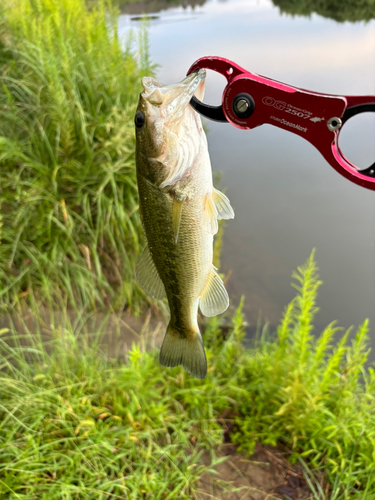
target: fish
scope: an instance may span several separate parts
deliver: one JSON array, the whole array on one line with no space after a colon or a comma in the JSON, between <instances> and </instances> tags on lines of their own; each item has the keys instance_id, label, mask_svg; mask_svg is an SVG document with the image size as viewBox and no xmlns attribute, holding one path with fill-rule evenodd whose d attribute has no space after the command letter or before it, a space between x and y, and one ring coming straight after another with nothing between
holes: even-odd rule
<instances>
[{"instance_id":1,"label":"fish","mask_svg":"<svg viewBox=\"0 0 375 500\"><path fill-rule=\"evenodd\" d=\"M190 374L199 379L204 379L207 373L207 360L198 323L198 307L204 316L211 317L222 313L228 308L229 298L223 282L213 264L213 239L218 230L218 219L234 219L234 212L226 195L214 188L206 135L203 129L200 116L189 104L193 95L203 101L206 71L200 70L191 74L178 83L167 86L150 77L143 77L142 82L143 90L140 95L135 118L136 150L136 172L139 197L139 212L147 244L136 266L136 278L141 287L150 295L159 300L167 296L170 312L170 319L159 355L159 361L162 366L173 367L180 365Z\"/></svg>"}]
</instances>

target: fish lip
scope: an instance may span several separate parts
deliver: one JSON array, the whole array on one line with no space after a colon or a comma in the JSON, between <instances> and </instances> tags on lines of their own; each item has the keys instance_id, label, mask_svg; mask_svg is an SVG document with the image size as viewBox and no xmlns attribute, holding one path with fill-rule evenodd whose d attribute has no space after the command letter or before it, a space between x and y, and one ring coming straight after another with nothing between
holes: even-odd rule
<instances>
[{"instance_id":1,"label":"fish lip","mask_svg":"<svg viewBox=\"0 0 375 500\"><path fill-rule=\"evenodd\" d=\"M162 83L161 83L154 78L149 76L144 76L141 81L143 88L143 93L146 92L150 92L158 88L162 88L166 86Z\"/></svg>"},{"instance_id":2,"label":"fish lip","mask_svg":"<svg viewBox=\"0 0 375 500\"><path fill-rule=\"evenodd\" d=\"M204 69L200 69L192 73L186 77L180 82L165 88L166 92L165 96L166 98L165 105L169 115L169 122L173 123L180 120L184 112L189 106L191 99L198 89L201 83L205 80L206 72Z\"/></svg>"},{"instance_id":3,"label":"fish lip","mask_svg":"<svg viewBox=\"0 0 375 500\"><path fill-rule=\"evenodd\" d=\"M177 99L181 99L185 101L187 97L189 102L199 86L206 77L206 73L205 69L200 69L190 74L181 81L175 84L169 85L165 85L159 82L155 79L151 77L146 77L142 78L142 85L144 89L141 95L152 104L159 105L166 101Z\"/></svg>"},{"instance_id":4,"label":"fish lip","mask_svg":"<svg viewBox=\"0 0 375 500\"><path fill-rule=\"evenodd\" d=\"M200 84L205 80L206 76L206 70L204 69L200 69L190 74L183 80L178 84L176 85L186 85L188 88L188 94L192 97Z\"/></svg>"}]
</instances>

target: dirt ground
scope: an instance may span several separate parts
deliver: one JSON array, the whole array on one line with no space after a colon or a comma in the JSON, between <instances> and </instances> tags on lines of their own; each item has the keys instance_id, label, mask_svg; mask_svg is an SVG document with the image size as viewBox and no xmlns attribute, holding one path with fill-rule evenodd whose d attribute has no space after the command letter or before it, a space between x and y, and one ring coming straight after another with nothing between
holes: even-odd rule
<instances>
[{"instance_id":1,"label":"dirt ground","mask_svg":"<svg viewBox=\"0 0 375 500\"><path fill-rule=\"evenodd\" d=\"M223 445L217 454L219 456L227 456L228 459L216 467L217 475L206 472L203 476L200 485L200 500L274 500L278 499L287 500L312 500L313 496L305 480L301 464L291 465L287 459L287 451L278 448L257 446L254 454L247 458L236 452L236 448L231 442ZM230 482L232 486L241 489L236 492L225 491L220 485L222 480ZM209 464L209 457L208 453L202 456L204 464Z\"/></svg>"}]
</instances>

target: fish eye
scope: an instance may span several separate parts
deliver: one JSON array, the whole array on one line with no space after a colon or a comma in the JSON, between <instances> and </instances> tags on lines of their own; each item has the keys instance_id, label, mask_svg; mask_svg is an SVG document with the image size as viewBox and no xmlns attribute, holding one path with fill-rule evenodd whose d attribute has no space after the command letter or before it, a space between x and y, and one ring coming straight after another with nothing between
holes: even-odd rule
<instances>
[{"instance_id":1,"label":"fish eye","mask_svg":"<svg viewBox=\"0 0 375 500\"><path fill-rule=\"evenodd\" d=\"M137 128L141 128L143 125L145 121L145 117L143 113L141 111L137 111L135 117L135 124Z\"/></svg>"}]
</instances>

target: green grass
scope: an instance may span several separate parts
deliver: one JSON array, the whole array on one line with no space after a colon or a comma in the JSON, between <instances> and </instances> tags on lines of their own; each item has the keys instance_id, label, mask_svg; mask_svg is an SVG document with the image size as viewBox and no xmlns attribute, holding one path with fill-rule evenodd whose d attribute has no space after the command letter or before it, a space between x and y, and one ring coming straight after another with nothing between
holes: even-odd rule
<instances>
[{"instance_id":1,"label":"green grass","mask_svg":"<svg viewBox=\"0 0 375 500\"><path fill-rule=\"evenodd\" d=\"M133 279L135 260L143 241L139 219L135 175L133 118L140 89L141 77L152 72L148 54L147 32L143 29L137 43L129 39L123 45L117 36L117 16L108 2L101 2L92 10L88 10L83 0L8 0L0 9L0 208L2 226L0 230L0 295L2 308L14 307L20 299L32 295L41 302L56 300L78 308L110 303L115 308L131 307L136 310L144 295Z\"/></svg>"},{"instance_id":2,"label":"green grass","mask_svg":"<svg viewBox=\"0 0 375 500\"><path fill-rule=\"evenodd\" d=\"M42 320L34 310L35 327L30 332L20 319L0 335L0 497L6 499L97 499L118 498L141 499L198 499L198 480L205 468L199 461L201 451L206 449L212 452L212 465L217 461L213 449L222 442L223 433L217 418L229 407L237 416L233 440L245 452L251 453L256 442L287 445L292 451L292 460L302 460L315 499L375 499L375 371L365 366L368 349L368 322L360 326L350 342L347 331L335 345L333 336L339 332L333 323L314 338L312 334L317 290L320 284L313 256L295 274L296 297L287 308L275 339L260 338L251 349L243 347L244 322L240 304L224 341L219 318L211 318L204 335L208 361L208 375L204 381L195 380L180 368L166 369L158 364L156 350L147 351L135 343L125 358L107 352L104 341L109 329L105 319L90 335L86 316L82 314L74 319L65 314L58 319L51 311L48 319ZM317 471L325 474L327 485L324 492L313 475Z\"/></svg>"},{"instance_id":3,"label":"green grass","mask_svg":"<svg viewBox=\"0 0 375 500\"><path fill-rule=\"evenodd\" d=\"M220 388L209 383L203 386L179 370L168 373L158 365L155 353L144 352L139 345L133 345L126 361L109 356L100 339L109 331L107 317L93 335L86 328L86 317L71 319L67 314L57 323L52 312L47 321L37 323L36 331L30 332L18 317L20 335L13 325L9 331L3 330L0 339L0 366L2 373L0 388L0 499L106 499L111 498L148 499L192 499L200 475L208 468L198 462L203 449L210 450L213 464L222 461L216 458L213 448L221 442L222 431L215 419L214 405L228 405L227 396L219 394Z\"/></svg>"}]
</instances>

